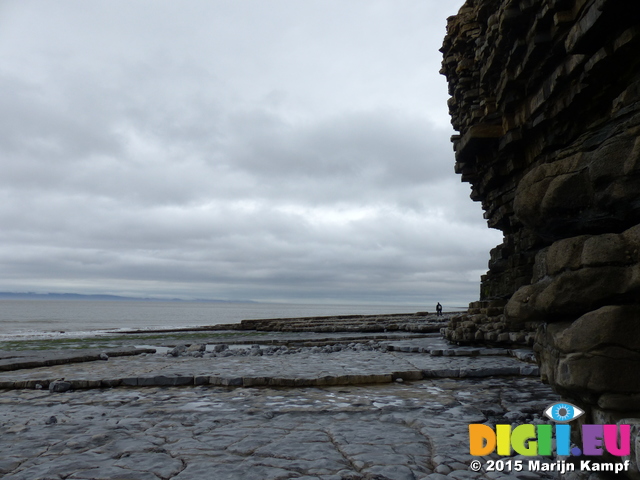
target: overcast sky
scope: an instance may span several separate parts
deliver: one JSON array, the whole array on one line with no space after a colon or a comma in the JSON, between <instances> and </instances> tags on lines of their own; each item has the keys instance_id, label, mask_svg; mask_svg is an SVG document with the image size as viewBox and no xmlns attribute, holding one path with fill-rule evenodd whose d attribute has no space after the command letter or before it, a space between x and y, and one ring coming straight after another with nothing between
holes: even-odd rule
<instances>
[{"instance_id":1,"label":"overcast sky","mask_svg":"<svg viewBox=\"0 0 640 480\"><path fill-rule=\"evenodd\" d=\"M445 79L439 73L446 20L464 2L433 0L37 0L0 0L0 291L102 293L142 296L297 302L465 305L478 298L480 275L486 272L490 249L501 242L501 233L487 229L480 206L469 199L469 187L455 174Z\"/></svg>"}]
</instances>

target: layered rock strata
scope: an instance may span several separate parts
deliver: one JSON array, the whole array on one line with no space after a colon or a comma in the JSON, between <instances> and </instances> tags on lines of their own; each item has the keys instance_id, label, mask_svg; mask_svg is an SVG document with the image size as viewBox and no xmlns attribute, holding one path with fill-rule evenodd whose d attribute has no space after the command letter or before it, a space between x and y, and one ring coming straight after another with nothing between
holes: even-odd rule
<instances>
[{"instance_id":1,"label":"layered rock strata","mask_svg":"<svg viewBox=\"0 0 640 480\"><path fill-rule=\"evenodd\" d=\"M400 331L418 333L430 333L439 332L452 314L448 313L439 316L425 312L402 314L348 315L288 318L254 319L243 320L239 323L229 324L219 324L207 326L182 328L167 330L145 330L146 333L153 332L209 331L231 330L248 331L290 332L389 332ZM143 331L132 331L127 333L140 333Z\"/></svg>"},{"instance_id":2,"label":"layered rock strata","mask_svg":"<svg viewBox=\"0 0 640 480\"><path fill-rule=\"evenodd\" d=\"M444 316L439 317L424 311L413 314L351 315L315 317L268 319L244 320L239 323L239 330L275 331L282 332L381 332L402 331L420 333L429 333L438 332L445 323Z\"/></svg>"},{"instance_id":3,"label":"layered rock strata","mask_svg":"<svg viewBox=\"0 0 640 480\"><path fill-rule=\"evenodd\" d=\"M450 18L443 46L443 74L447 77L451 96L449 104L453 127L460 133L453 137L457 171L472 188L471 198L482 203L489 226L504 232L504 242L491 251L488 273L482 279L480 301L471 305L468 314L453 319L445 334L449 340L460 342L536 343L543 378L568 397L588 409L587 419L602 423L640 416L640 328L640 74L640 3L609 0L468 0L456 16Z\"/></svg>"}]
</instances>

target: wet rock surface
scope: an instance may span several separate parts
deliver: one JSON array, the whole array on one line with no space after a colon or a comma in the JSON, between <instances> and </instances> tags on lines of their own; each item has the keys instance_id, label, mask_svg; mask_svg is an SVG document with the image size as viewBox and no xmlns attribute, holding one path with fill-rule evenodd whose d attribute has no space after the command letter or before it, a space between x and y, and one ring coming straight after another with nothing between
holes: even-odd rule
<instances>
[{"instance_id":1,"label":"wet rock surface","mask_svg":"<svg viewBox=\"0 0 640 480\"><path fill-rule=\"evenodd\" d=\"M292 347L255 344L247 345L226 344L182 346L174 347L165 354L152 354L144 353L133 356L111 358L107 361L69 363L0 373L0 388L60 388L85 389L124 386L219 385L228 386L318 386L377 383L389 383L398 379L409 380L444 377L452 378L485 377L497 375L516 375L539 376L538 367L518 359L531 360L531 351L526 355L519 351L463 347L454 348L436 336L423 338L381 341L363 339L359 342L329 343L322 346Z\"/></svg>"},{"instance_id":2,"label":"wet rock surface","mask_svg":"<svg viewBox=\"0 0 640 480\"><path fill-rule=\"evenodd\" d=\"M83 349L75 351L71 350L59 351L55 350L35 351L4 351L0 350L0 371L8 371L69 363L88 362L99 360L108 360L109 356L115 357L137 355L143 353L152 353L156 350L150 349L143 349L131 347L122 347L120 348L112 348L107 350L101 349Z\"/></svg>"},{"instance_id":3,"label":"wet rock surface","mask_svg":"<svg viewBox=\"0 0 640 480\"><path fill-rule=\"evenodd\" d=\"M558 398L534 376L521 376L522 368L536 367L517 358L528 359L524 353L497 349L455 348L436 337L381 341L290 348L286 353L267 353L268 345L187 347L177 356L157 353L3 372L3 382L45 381L51 376L51 385L72 384L69 390L26 388L0 391L0 474L6 479L188 479L199 478L234 479L289 479L364 480L497 478L489 473L469 470L468 423L541 423L543 409ZM120 382L117 388L80 388L77 382L101 379L137 379L133 382ZM257 379L291 378L294 383L285 389ZM210 378L238 379L238 387L215 385ZM545 474L526 472L524 479L551 478ZM238 353L228 356L217 355L236 348ZM197 378L207 378L207 382L198 386ZM327 382L328 376L345 384ZM263 355L250 355L256 350L264 350Z\"/></svg>"}]
</instances>

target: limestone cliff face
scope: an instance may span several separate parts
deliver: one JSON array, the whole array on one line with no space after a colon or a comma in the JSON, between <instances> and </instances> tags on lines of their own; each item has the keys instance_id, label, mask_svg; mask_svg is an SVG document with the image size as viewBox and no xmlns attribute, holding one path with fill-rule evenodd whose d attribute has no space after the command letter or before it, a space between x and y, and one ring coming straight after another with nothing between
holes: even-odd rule
<instances>
[{"instance_id":1,"label":"limestone cliff face","mask_svg":"<svg viewBox=\"0 0 640 480\"><path fill-rule=\"evenodd\" d=\"M451 123L460 134L453 137L457 171L472 187L471 198L482 203L489 226L504 232L504 243L492 250L488 273L482 279L480 301L471 305L468 314L454 319L446 333L449 340L536 344L543 378L576 402L589 407L591 420L616 420L625 416L640 416L640 271L640 1L603 0L468 0L455 17L450 17L443 47L443 72L449 82Z\"/></svg>"}]
</instances>

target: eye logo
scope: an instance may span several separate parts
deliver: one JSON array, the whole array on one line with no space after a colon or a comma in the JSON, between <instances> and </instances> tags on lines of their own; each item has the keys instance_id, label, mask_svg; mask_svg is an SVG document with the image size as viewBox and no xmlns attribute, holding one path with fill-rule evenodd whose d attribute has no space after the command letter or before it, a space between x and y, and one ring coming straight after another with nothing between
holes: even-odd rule
<instances>
[{"instance_id":1,"label":"eye logo","mask_svg":"<svg viewBox=\"0 0 640 480\"><path fill-rule=\"evenodd\" d=\"M550 419L556 422L562 423L566 423L574 420L581 416L584 412L583 410L576 406L569 403L563 403L557 403L550 406L544 411L544 415Z\"/></svg>"}]
</instances>

